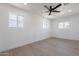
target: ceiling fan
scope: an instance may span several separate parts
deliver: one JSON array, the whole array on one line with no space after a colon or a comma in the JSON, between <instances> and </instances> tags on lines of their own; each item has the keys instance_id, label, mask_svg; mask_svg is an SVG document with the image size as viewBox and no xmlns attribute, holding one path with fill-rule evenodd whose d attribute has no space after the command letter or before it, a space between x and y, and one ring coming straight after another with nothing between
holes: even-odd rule
<instances>
[{"instance_id":1,"label":"ceiling fan","mask_svg":"<svg viewBox=\"0 0 79 59\"><path fill-rule=\"evenodd\" d=\"M50 6L49 7L46 5L43 6L47 9L49 10L45 12L49 12L49 14L50 16L52 12L56 12L59 13L60 11L55 10L63 4L58 4L58 5L54 7Z\"/></svg>"}]
</instances>

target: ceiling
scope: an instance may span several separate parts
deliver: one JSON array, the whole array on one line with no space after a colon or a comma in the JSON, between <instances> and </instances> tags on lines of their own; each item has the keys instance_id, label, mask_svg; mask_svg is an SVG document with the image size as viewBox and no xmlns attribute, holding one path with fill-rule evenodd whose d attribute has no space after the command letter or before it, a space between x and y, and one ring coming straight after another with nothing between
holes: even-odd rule
<instances>
[{"instance_id":1,"label":"ceiling","mask_svg":"<svg viewBox=\"0 0 79 59\"><path fill-rule=\"evenodd\" d=\"M44 5L48 5L48 6L52 5L53 7L57 4L56 3L52 4L54 3L29 3L26 5L25 5L22 3L10 3L10 5L12 5L25 10L28 11L32 12L33 13L39 13L41 11L45 10Z\"/></svg>"},{"instance_id":2,"label":"ceiling","mask_svg":"<svg viewBox=\"0 0 79 59\"><path fill-rule=\"evenodd\" d=\"M31 13L38 14L46 18L50 19L54 19L60 17L64 16L62 17L66 16L71 15L78 13L79 13L79 4L77 3L65 3L60 7L56 10L60 10L62 12L58 13L53 13L52 11L52 15L49 16L47 12L46 14L45 12L47 9L43 6L45 5L49 6L52 5L52 7L56 7L55 6L59 4L57 3L29 3L26 5L25 5L22 3L10 3L10 5L16 6L18 8L22 9Z\"/></svg>"}]
</instances>

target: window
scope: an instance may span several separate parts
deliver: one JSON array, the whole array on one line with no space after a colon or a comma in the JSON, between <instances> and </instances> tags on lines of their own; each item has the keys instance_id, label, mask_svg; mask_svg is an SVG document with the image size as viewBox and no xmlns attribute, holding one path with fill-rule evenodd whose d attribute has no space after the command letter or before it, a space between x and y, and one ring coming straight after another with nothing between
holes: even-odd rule
<instances>
[{"instance_id":1,"label":"window","mask_svg":"<svg viewBox=\"0 0 79 59\"><path fill-rule=\"evenodd\" d=\"M69 22L65 22L64 28L67 29L71 28L70 27L70 23Z\"/></svg>"},{"instance_id":2,"label":"window","mask_svg":"<svg viewBox=\"0 0 79 59\"><path fill-rule=\"evenodd\" d=\"M70 22L61 22L59 23L58 24L58 28L61 29L69 29L70 27Z\"/></svg>"},{"instance_id":3,"label":"window","mask_svg":"<svg viewBox=\"0 0 79 59\"><path fill-rule=\"evenodd\" d=\"M48 30L50 26L49 21L47 19L43 19L42 21L42 25L43 29L44 29Z\"/></svg>"},{"instance_id":4,"label":"window","mask_svg":"<svg viewBox=\"0 0 79 59\"><path fill-rule=\"evenodd\" d=\"M9 15L9 26L7 27L23 27L23 21L24 17L23 16L19 16L15 14L10 12Z\"/></svg>"},{"instance_id":5,"label":"window","mask_svg":"<svg viewBox=\"0 0 79 59\"><path fill-rule=\"evenodd\" d=\"M61 29L65 28L64 27L64 24L62 22L58 24L58 28Z\"/></svg>"},{"instance_id":6,"label":"window","mask_svg":"<svg viewBox=\"0 0 79 59\"><path fill-rule=\"evenodd\" d=\"M22 16L18 16L18 27L23 27L23 21L24 17Z\"/></svg>"},{"instance_id":7,"label":"window","mask_svg":"<svg viewBox=\"0 0 79 59\"><path fill-rule=\"evenodd\" d=\"M9 26L7 27L17 27L17 15L12 13L9 13Z\"/></svg>"},{"instance_id":8,"label":"window","mask_svg":"<svg viewBox=\"0 0 79 59\"><path fill-rule=\"evenodd\" d=\"M43 22L43 29L46 29L47 28L47 24L45 19Z\"/></svg>"}]
</instances>

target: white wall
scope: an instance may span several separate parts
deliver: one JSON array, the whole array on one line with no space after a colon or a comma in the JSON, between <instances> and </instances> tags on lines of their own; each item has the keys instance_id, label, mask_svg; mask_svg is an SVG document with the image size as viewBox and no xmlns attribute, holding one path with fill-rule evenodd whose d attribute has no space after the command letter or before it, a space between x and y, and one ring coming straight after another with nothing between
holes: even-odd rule
<instances>
[{"instance_id":1,"label":"white wall","mask_svg":"<svg viewBox=\"0 0 79 59\"><path fill-rule=\"evenodd\" d=\"M52 28L51 29L53 38L54 37L55 37L67 39L75 40L79 40L79 14L74 14L76 15L73 15L65 17L52 20L51 24ZM70 29L59 29L58 26L59 21L60 22L70 22Z\"/></svg>"},{"instance_id":2,"label":"white wall","mask_svg":"<svg viewBox=\"0 0 79 59\"><path fill-rule=\"evenodd\" d=\"M42 39L44 39L48 37L50 37L50 23L49 21L39 16L37 16L28 12L23 11L19 9L6 4L0 4L0 51L3 51L14 48L27 44L31 43L32 42L38 41ZM24 27L22 28L9 28L8 25L9 18L9 14L7 13L11 12L15 13L19 15L24 15ZM42 24L43 21L46 21L49 27L49 28L43 29Z\"/></svg>"}]
</instances>

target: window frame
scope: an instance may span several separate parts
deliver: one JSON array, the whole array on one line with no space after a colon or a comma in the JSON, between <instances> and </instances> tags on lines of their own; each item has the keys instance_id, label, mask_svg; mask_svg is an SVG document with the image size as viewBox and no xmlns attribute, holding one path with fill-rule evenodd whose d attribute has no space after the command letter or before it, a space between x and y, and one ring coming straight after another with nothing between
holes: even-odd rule
<instances>
[{"instance_id":1,"label":"window frame","mask_svg":"<svg viewBox=\"0 0 79 59\"><path fill-rule=\"evenodd\" d=\"M24 27L23 23L25 22L23 22L24 20L24 16L22 15L18 15L14 13L10 12L9 13L9 20L8 27L15 28L23 28ZM19 19L20 16L22 19ZM14 23L11 22L15 21L14 22ZM10 17L15 17L13 18ZM21 20L22 22L20 22ZM12 14L13 14L13 15L12 16ZM16 24L15 25L15 23L16 23ZM22 25L21 26L21 24L22 24ZM13 27L13 25L14 25L14 26Z\"/></svg>"}]
</instances>

